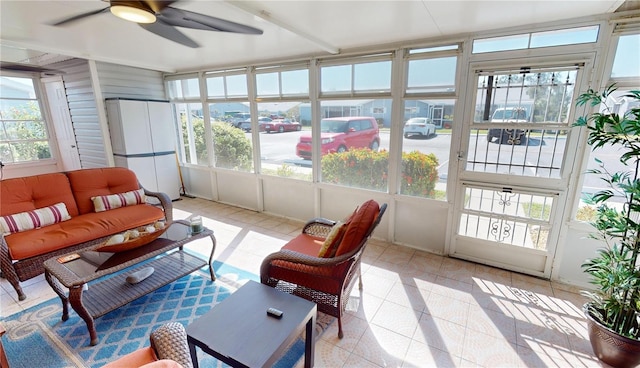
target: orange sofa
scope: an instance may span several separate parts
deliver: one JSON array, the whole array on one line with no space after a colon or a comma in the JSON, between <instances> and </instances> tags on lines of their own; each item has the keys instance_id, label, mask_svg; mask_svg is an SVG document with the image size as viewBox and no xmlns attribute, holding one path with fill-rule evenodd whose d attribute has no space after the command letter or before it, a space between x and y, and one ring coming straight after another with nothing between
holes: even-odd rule
<instances>
[{"instance_id":1,"label":"orange sofa","mask_svg":"<svg viewBox=\"0 0 640 368\"><path fill-rule=\"evenodd\" d=\"M102 238L163 219L172 222L172 202L165 193L150 192L140 186L135 173L125 168L111 167L107 168L85 169L61 173L54 173L18 178L7 179L0 182L0 263L2 274L9 281L16 291L20 300L27 298L19 283L44 273L43 262L47 259L97 244ZM133 194L127 194L127 201L120 204L98 209L97 205L92 198L100 199L122 197L124 193L135 193L135 199L132 203L129 199ZM26 226L18 227L25 224L25 214L35 219ZM153 196L154 204L148 202ZM140 195L140 188L145 193Z\"/></svg>"}]
</instances>

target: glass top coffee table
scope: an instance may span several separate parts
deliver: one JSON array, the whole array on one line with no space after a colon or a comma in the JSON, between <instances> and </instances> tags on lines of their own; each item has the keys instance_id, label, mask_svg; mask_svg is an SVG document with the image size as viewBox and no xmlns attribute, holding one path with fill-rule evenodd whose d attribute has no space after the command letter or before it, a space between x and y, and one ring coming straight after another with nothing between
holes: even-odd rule
<instances>
[{"instance_id":1,"label":"glass top coffee table","mask_svg":"<svg viewBox=\"0 0 640 368\"><path fill-rule=\"evenodd\" d=\"M108 237L97 239L88 244L84 250L49 259L44 264L46 280L62 301L63 310L62 321L68 320L68 303L87 324L91 340L90 345L96 345L98 340L94 319L103 315L180 278L208 264L211 280L216 281L212 264L216 241L212 230L205 228L200 233L192 234L189 222L183 220L173 221L163 235L147 244L127 251L116 253L99 252L95 251ZM183 246L189 242L209 236L212 241L212 248L208 262L184 251ZM125 280L133 273L153 266L154 272L144 280L137 283L130 283ZM95 280L88 289L84 285ZM120 272L138 264L139 267ZM63 287L69 290L68 297Z\"/></svg>"}]
</instances>

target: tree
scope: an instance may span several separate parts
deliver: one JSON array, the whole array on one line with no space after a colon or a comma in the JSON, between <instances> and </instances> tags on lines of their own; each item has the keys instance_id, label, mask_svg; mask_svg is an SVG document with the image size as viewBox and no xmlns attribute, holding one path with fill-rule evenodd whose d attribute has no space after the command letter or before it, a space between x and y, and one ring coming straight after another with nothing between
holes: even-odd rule
<instances>
[{"instance_id":1,"label":"tree","mask_svg":"<svg viewBox=\"0 0 640 368\"><path fill-rule=\"evenodd\" d=\"M3 128L0 132L0 160L4 162L17 162L34 161L42 159L47 159L52 157L45 123L42 118L37 101L27 101L19 106L13 106L8 109L1 112Z\"/></svg>"},{"instance_id":2,"label":"tree","mask_svg":"<svg viewBox=\"0 0 640 368\"><path fill-rule=\"evenodd\" d=\"M571 72L543 72L530 75L532 87L527 88L527 95L534 100L531 122L544 122L551 123L555 122L562 123L566 123L572 102L573 88L574 85Z\"/></svg>"}]
</instances>

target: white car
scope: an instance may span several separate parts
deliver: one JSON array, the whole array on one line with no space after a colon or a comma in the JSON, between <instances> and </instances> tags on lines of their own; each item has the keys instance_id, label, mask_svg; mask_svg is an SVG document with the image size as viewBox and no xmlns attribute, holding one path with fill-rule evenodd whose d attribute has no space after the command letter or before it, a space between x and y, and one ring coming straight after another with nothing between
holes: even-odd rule
<instances>
[{"instance_id":1,"label":"white car","mask_svg":"<svg viewBox=\"0 0 640 368\"><path fill-rule=\"evenodd\" d=\"M403 131L405 139L413 135L418 135L426 137L429 137L435 134L436 130L436 126L431 123L431 118L410 118L405 124Z\"/></svg>"}]
</instances>

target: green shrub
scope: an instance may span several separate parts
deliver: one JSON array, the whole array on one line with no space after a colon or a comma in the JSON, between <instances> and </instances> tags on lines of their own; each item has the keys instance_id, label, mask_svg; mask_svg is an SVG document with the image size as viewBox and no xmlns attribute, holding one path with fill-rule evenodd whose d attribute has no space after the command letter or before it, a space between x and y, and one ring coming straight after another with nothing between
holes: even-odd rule
<instances>
[{"instance_id":1,"label":"green shrub","mask_svg":"<svg viewBox=\"0 0 640 368\"><path fill-rule=\"evenodd\" d=\"M378 152L374 152L366 148L361 149L354 149L341 153L328 154L323 156L321 164L323 181L326 182L348 186L382 191L386 191L387 187L388 152L383 150Z\"/></svg>"},{"instance_id":2,"label":"green shrub","mask_svg":"<svg viewBox=\"0 0 640 368\"><path fill-rule=\"evenodd\" d=\"M322 169L322 177L324 182L348 186L381 191L386 191L388 187L388 152L384 150L374 152L366 148L361 149L354 149L341 153L334 153L323 156L321 165ZM435 194L435 186L438 179L437 167L438 161L434 154L426 154L416 151L402 154L402 164L403 172L400 192L403 194L433 198Z\"/></svg>"},{"instance_id":3,"label":"green shrub","mask_svg":"<svg viewBox=\"0 0 640 368\"><path fill-rule=\"evenodd\" d=\"M402 177L400 193L409 195L433 198L435 194L435 186L438 180L438 159L433 153L425 154L418 151L407 153L403 152L402 157Z\"/></svg>"},{"instance_id":4,"label":"green shrub","mask_svg":"<svg viewBox=\"0 0 640 368\"><path fill-rule=\"evenodd\" d=\"M252 168L252 146L251 141L247 138L242 130L231 126L232 125L221 123L223 124L213 124L212 126L215 160L215 167L248 171Z\"/></svg>"},{"instance_id":5,"label":"green shrub","mask_svg":"<svg viewBox=\"0 0 640 368\"><path fill-rule=\"evenodd\" d=\"M585 205L580 207L579 207L576 214L576 220L587 222L593 222L596 218L597 212L597 208L593 206Z\"/></svg>"}]
</instances>

